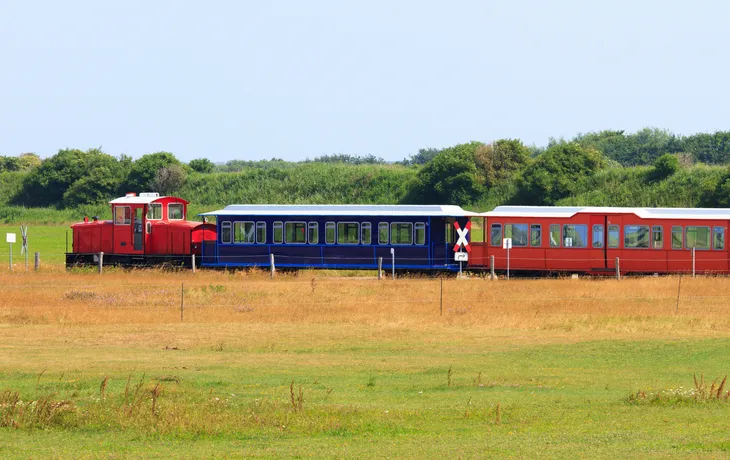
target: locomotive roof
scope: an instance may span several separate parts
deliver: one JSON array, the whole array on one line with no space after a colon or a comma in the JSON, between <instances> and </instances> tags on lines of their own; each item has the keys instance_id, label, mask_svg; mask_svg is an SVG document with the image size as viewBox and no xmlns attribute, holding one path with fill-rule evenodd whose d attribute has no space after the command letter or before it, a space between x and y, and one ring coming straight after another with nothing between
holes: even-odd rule
<instances>
[{"instance_id":1,"label":"locomotive roof","mask_svg":"<svg viewBox=\"0 0 730 460\"><path fill-rule=\"evenodd\" d=\"M109 204L147 204L158 201L164 199L169 199L178 200L187 203L184 199L167 196L160 196L159 193L141 193L138 195L130 193L123 197L115 199L110 201Z\"/></svg>"},{"instance_id":2,"label":"locomotive roof","mask_svg":"<svg viewBox=\"0 0 730 460\"><path fill-rule=\"evenodd\" d=\"M413 216L436 217L456 217L475 216L479 214L463 210L460 206L446 205L283 205L250 204L246 205L230 205L221 210L198 214L204 216L232 215L255 216L273 216L277 215L296 216L307 216L311 215L322 216Z\"/></svg>"},{"instance_id":3,"label":"locomotive roof","mask_svg":"<svg viewBox=\"0 0 730 460\"><path fill-rule=\"evenodd\" d=\"M568 218L580 213L585 214L634 214L641 218L652 219L707 219L730 220L730 208L649 208L627 207L562 207L540 206L498 206L492 211L480 214L480 216L491 217L541 217Z\"/></svg>"}]
</instances>

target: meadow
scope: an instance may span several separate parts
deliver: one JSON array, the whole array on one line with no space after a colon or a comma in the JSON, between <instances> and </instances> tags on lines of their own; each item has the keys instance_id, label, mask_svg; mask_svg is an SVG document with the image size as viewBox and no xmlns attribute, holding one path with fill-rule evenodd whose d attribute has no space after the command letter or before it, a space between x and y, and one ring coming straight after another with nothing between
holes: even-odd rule
<instances>
[{"instance_id":1,"label":"meadow","mask_svg":"<svg viewBox=\"0 0 730 460\"><path fill-rule=\"evenodd\" d=\"M728 455L728 386L720 379L727 375L730 325L730 285L725 278L683 278L678 301L679 277L626 278L620 281L579 279L509 280L415 278L378 281L370 274L344 279L325 272L280 273L274 281L258 271L214 271L106 270L102 276L90 270L67 271L50 263L37 273L0 269L0 456L12 458L45 457L384 457L718 457Z\"/></svg>"}]
</instances>

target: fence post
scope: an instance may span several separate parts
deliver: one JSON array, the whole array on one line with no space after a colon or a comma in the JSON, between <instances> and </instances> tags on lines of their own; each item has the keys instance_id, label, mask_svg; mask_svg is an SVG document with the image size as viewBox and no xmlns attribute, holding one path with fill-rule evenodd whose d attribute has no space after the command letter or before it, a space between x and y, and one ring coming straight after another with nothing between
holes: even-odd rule
<instances>
[{"instance_id":1,"label":"fence post","mask_svg":"<svg viewBox=\"0 0 730 460\"><path fill-rule=\"evenodd\" d=\"M193 254L191 256L192 269L192 273L195 274L196 272L196 256L197 255Z\"/></svg>"},{"instance_id":2,"label":"fence post","mask_svg":"<svg viewBox=\"0 0 730 460\"><path fill-rule=\"evenodd\" d=\"M274 279L275 275L275 257L273 253L271 254L270 255L270 278L273 279Z\"/></svg>"},{"instance_id":3,"label":"fence post","mask_svg":"<svg viewBox=\"0 0 730 460\"><path fill-rule=\"evenodd\" d=\"M495 280L496 279L495 270L495 257L496 256L492 255L490 257L490 278L491 280Z\"/></svg>"},{"instance_id":4,"label":"fence post","mask_svg":"<svg viewBox=\"0 0 730 460\"><path fill-rule=\"evenodd\" d=\"M180 314L180 318L181 324L184 320L184 282L181 282L181 295Z\"/></svg>"},{"instance_id":5,"label":"fence post","mask_svg":"<svg viewBox=\"0 0 730 460\"><path fill-rule=\"evenodd\" d=\"M27 249L25 251L25 271L28 272L29 266L29 253Z\"/></svg>"},{"instance_id":6,"label":"fence post","mask_svg":"<svg viewBox=\"0 0 730 460\"><path fill-rule=\"evenodd\" d=\"M692 250L692 277L695 278L696 276L696 260L695 247L693 247Z\"/></svg>"},{"instance_id":7,"label":"fence post","mask_svg":"<svg viewBox=\"0 0 730 460\"><path fill-rule=\"evenodd\" d=\"M620 261L619 257L616 257L615 260L616 278L618 280L622 279L621 278L620 271Z\"/></svg>"},{"instance_id":8,"label":"fence post","mask_svg":"<svg viewBox=\"0 0 730 460\"><path fill-rule=\"evenodd\" d=\"M383 273L382 269L383 263L383 257L379 257L378 260L378 280L381 280L383 277Z\"/></svg>"},{"instance_id":9,"label":"fence post","mask_svg":"<svg viewBox=\"0 0 730 460\"><path fill-rule=\"evenodd\" d=\"M40 267L40 252L35 252L35 267L34 267L36 272L39 271Z\"/></svg>"},{"instance_id":10,"label":"fence post","mask_svg":"<svg viewBox=\"0 0 730 460\"><path fill-rule=\"evenodd\" d=\"M394 248L391 248L392 262L392 279L395 280L395 255Z\"/></svg>"},{"instance_id":11,"label":"fence post","mask_svg":"<svg viewBox=\"0 0 730 460\"><path fill-rule=\"evenodd\" d=\"M9 243L9 269L12 273L13 269L13 268L12 255L13 257L12 250L12 243Z\"/></svg>"},{"instance_id":12,"label":"fence post","mask_svg":"<svg viewBox=\"0 0 730 460\"><path fill-rule=\"evenodd\" d=\"M443 277L441 277L440 280L440 316L444 315L443 314Z\"/></svg>"},{"instance_id":13,"label":"fence post","mask_svg":"<svg viewBox=\"0 0 730 460\"><path fill-rule=\"evenodd\" d=\"M98 273L101 274L102 274L103 270L103 260L104 252L100 252L99 254L98 261Z\"/></svg>"}]
</instances>

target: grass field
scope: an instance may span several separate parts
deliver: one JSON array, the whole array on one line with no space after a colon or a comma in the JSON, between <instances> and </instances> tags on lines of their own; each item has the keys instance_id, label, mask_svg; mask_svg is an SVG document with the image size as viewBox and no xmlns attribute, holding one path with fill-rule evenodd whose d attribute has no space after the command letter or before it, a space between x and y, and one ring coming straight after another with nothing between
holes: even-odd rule
<instances>
[{"instance_id":1,"label":"grass field","mask_svg":"<svg viewBox=\"0 0 730 460\"><path fill-rule=\"evenodd\" d=\"M694 373L708 381L727 374L730 345L730 285L725 278L684 278L677 303L678 277L613 280L444 280L434 279L387 280L326 278L310 271L269 280L259 272L181 272L108 270L104 275L49 267L38 273L0 273L0 456L5 457L293 457L619 457L726 457L729 451L727 387L695 393Z\"/></svg>"}]
</instances>

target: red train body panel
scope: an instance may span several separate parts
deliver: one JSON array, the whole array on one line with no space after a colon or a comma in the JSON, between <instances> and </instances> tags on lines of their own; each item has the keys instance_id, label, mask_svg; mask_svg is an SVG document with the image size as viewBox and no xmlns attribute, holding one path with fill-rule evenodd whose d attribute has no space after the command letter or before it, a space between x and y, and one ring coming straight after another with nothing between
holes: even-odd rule
<instances>
[{"instance_id":1,"label":"red train body panel","mask_svg":"<svg viewBox=\"0 0 730 460\"><path fill-rule=\"evenodd\" d=\"M492 255L495 269L503 270L507 269L507 250L503 248L503 238L512 238L509 261L510 270L587 272L592 273L615 273L617 257L622 272L672 273L692 271L692 247L695 254L695 271L709 273L727 273L730 269L728 262L730 255L726 241L727 228L730 221L730 209L616 208L585 207L581 208L502 206L471 220L480 219L484 229L485 241L472 241L469 265L472 269L489 268Z\"/></svg>"},{"instance_id":2,"label":"red train body panel","mask_svg":"<svg viewBox=\"0 0 730 460\"><path fill-rule=\"evenodd\" d=\"M180 198L164 196L154 193L143 193L138 196L131 193L123 197L111 201L113 218L109 221L90 220L73 224L73 251L67 255L67 264L93 262L93 256L104 253L105 262L118 263L151 263L174 262L189 263L191 254L200 255L203 241L216 239L215 225L186 220L188 202Z\"/></svg>"}]
</instances>

